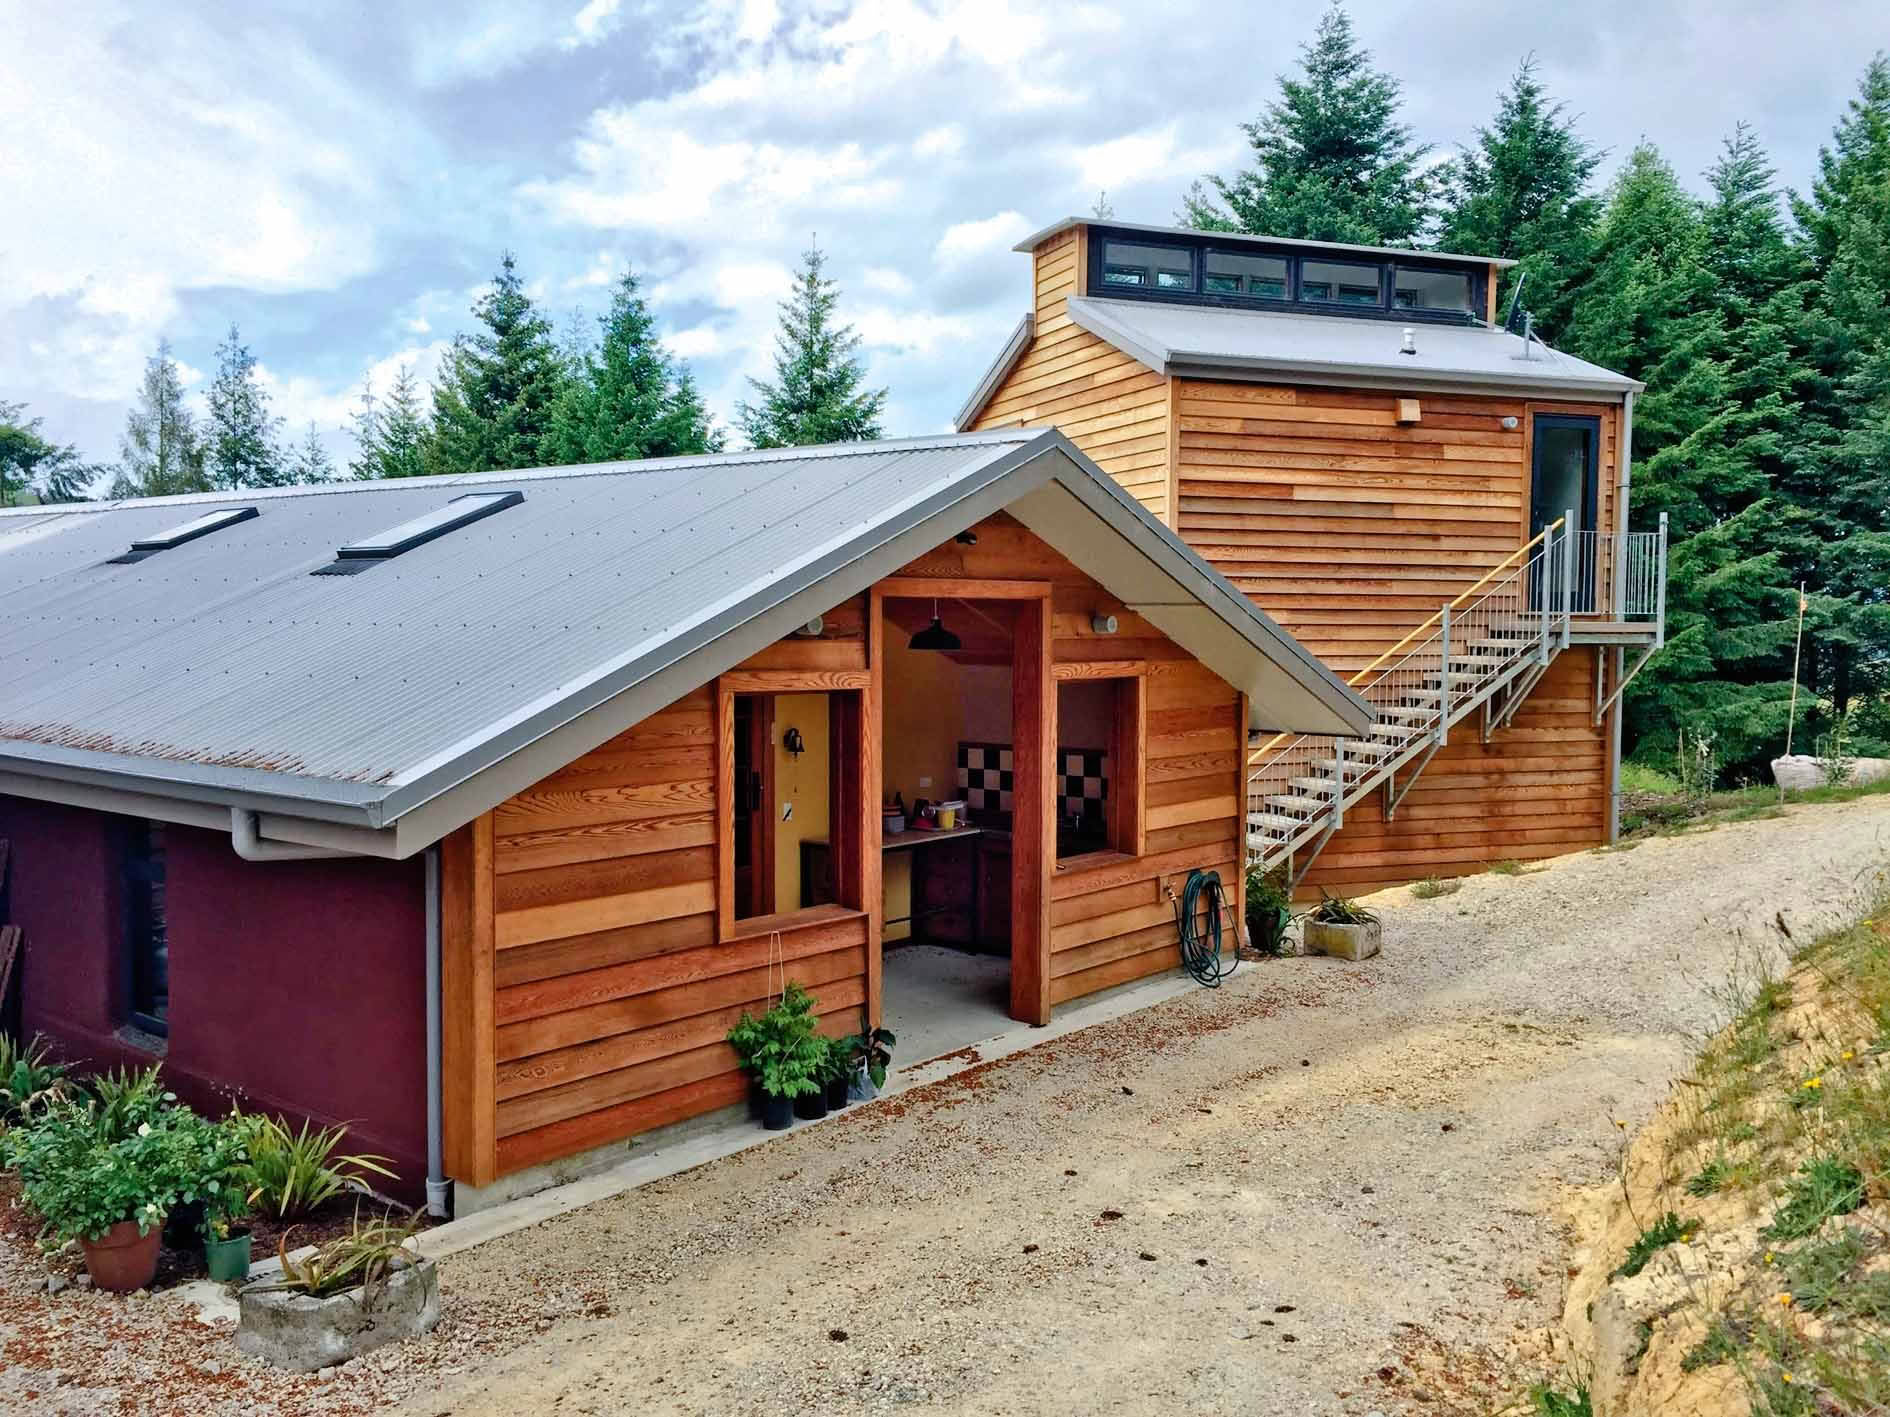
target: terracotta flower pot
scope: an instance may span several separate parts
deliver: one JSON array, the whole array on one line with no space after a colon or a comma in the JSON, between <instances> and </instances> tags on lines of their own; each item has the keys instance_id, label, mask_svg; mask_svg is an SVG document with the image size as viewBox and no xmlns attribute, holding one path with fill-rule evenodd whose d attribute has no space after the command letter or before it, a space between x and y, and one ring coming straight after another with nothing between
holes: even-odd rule
<instances>
[{"instance_id":1,"label":"terracotta flower pot","mask_svg":"<svg viewBox=\"0 0 1890 1417\"><path fill-rule=\"evenodd\" d=\"M126 1220L112 1226L96 1239L80 1239L87 1270L96 1288L110 1292L130 1292L146 1287L155 1276L162 1237L162 1224L155 1225L141 1235L136 1221Z\"/></svg>"}]
</instances>

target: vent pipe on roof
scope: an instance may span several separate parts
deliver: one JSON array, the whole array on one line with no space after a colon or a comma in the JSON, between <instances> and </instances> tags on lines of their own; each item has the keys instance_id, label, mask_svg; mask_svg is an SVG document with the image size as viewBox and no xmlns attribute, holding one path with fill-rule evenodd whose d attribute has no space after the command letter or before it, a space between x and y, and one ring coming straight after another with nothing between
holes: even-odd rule
<instances>
[{"instance_id":1,"label":"vent pipe on roof","mask_svg":"<svg viewBox=\"0 0 1890 1417\"><path fill-rule=\"evenodd\" d=\"M1409 356L1415 356L1417 352L1415 340L1415 330L1411 327L1403 327L1399 354Z\"/></svg>"}]
</instances>

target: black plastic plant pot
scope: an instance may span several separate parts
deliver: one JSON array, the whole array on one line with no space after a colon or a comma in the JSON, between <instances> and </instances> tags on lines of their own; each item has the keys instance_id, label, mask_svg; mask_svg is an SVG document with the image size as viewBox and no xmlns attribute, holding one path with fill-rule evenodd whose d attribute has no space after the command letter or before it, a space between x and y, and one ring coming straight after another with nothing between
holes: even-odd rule
<instances>
[{"instance_id":1,"label":"black plastic plant pot","mask_svg":"<svg viewBox=\"0 0 1890 1417\"><path fill-rule=\"evenodd\" d=\"M768 1130L785 1130L791 1126L794 1110L793 1101L789 1097L768 1095L764 1093L761 1098L761 1111L763 1127Z\"/></svg>"},{"instance_id":2,"label":"black plastic plant pot","mask_svg":"<svg viewBox=\"0 0 1890 1417\"><path fill-rule=\"evenodd\" d=\"M793 1111L795 1116L803 1120L819 1120L827 1115L827 1107L824 1090L816 1089L815 1091L796 1098L793 1103Z\"/></svg>"},{"instance_id":3,"label":"black plastic plant pot","mask_svg":"<svg viewBox=\"0 0 1890 1417\"><path fill-rule=\"evenodd\" d=\"M827 1082L825 1086L825 1101L828 1112L844 1109L848 1104L848 1080L844 1075Z\"/></svg>"}]
</instances>

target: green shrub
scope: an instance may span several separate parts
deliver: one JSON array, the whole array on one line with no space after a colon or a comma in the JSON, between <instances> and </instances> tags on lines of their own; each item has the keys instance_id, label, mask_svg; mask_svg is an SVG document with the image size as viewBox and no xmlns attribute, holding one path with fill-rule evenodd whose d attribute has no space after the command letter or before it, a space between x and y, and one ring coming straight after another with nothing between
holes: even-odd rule
<instances>
[{"instance_id":1,"label":"green shrub","mask_svg":"<svg viewBox=\"0 0 1890 1417\"><path fill-rule=\"evenodd\" d=\"M1530 1389L1529 1397L1535 1417L1594 1417L1589 1392L1585 1386L1577 1385L1573 1392L1566 1394L1546 1384L1538 1384Z\"/></svg>"},{"instance_id":2,"label":"green shrub","mask_svg":"<svg viewBox=\"0 0 1890 1417\"><path fill-rule=\"evenodd\" d=\"M1283 866L1264 871L1257 863L1245 872L1245 923L1249 947L1264 955L1278 956L1284 953L1286 931L1291 919L1291 903Z\"/></svg>"},{"instance_id":3,"label":"green shrub","mask_svg":"<svg viewBox=\"0 0 1890 1417\"><path fill-rule=\"evenodd\" d=\"M177 1104L176 1094L166 1089L161 1079L159 1064L141 1070L117 1069L92 1077L87 1084L101 1130L109 1138L122 1138L131 1134Z\"/></svg>"},{"instance_id":4,"label":"green shrub","mask_svg":"<svg viewBox=\"0 0 1890 1417\"><path fill-rule=\"evenodd\" d=\"M1724 1185L1731 1169L1723 1158L1716 1157L1706 1163L1686 1184L1687 1193L1696 1197L1704 1197L1712 1195Z\"/></svg>"},{"instance_id":5,"label":"green shrub","mask_svg":"<svg viewBox=\"0 0 1890 1417\"><path fill-rule=\"evenodd\" d=\"M1311 912L1308 918L1318 923L1345 925L1364 925L1377 923L1379 919L1376 913L1348 898L1335 897L1322 890L1320 902Z\"/></svg>"},{"instance_id":6,"label":"green shrub","mask_svg":"<svg viewBox=\"0 0 1890 1417\"><path fill-rule=\"evenodd\" d=\"M1654 1254L1664 1247L1684 1241L1690 1233L1690 1225L1674 1212L1669 1211L1660 1217L1653 1225L1642 1230L1630 1248L1621 1265L1611 1273L1611 1278L1633 1277L1641 1273Z\"/></svg>"},{"instance_id":7,"label":"green shrub","mask_svg":"<svg viewBox=\"0 0 1890 1417\"><path fill-rule=\"evenodd\" d=\"M0 1125L9 1125L22 1121L66 1093L70 1087L66 1066L52 1060L49 1047L43 1039L36 1038L30 1045L17 1042L9 1035L0 1032Z\"/></svg>"},{"instance_id":8,"label":"green shrub","mask_svg":"<svg viewBox=\"0 0 1890 1417\"><path fill-rule=\"evenodd\" d=\"M346 1154L338 1151L348 1131L344 1125L316 1130L306 1121L295 1131L282 1118L234 1112L228 1120L248 1155L242 1173L247 1193L259 1210L281 1221L302 1217L345 1191L367 1192L367 1175L399 1179L386 1164L387 1158L370 1154Z\"/></svg>"},{"instance_id":9,"label":"green shrub","mask_svg":"<svg viewBox=\"0 0 1890 1417\"><path fill-rule=\"evenodd\" d=\"M1443 878L1432 876L1411 885L1410 889L1413 896L1418 899L1432 899L1454 893L1462 888L1462 880L1455 878Z\"/></svg>"},{"instance_id":10,"label":"green shrub","mask_svg":"<svg viewBox=\"0 0 1890 1417\"><path fill-rule=\"evenodd\" d=\"M291 1227L279 1238L279 1255L283 1279L258 1289L292 1291L320 1298L360 1286L364 1303L395 1269L413 1261L406 1244L418 1229L418 1212L397 1225L390 1214L363 1222L357 1211L351 1230L323 1244L299 1262L290 1255L290 1237L296 1227Z\"/></svg>"},{"instance_id":11,"label":"green shrub","mask_svg":"<svg viewBox=\"0 0 1890 1417\"><path fill-rule=\"evenodd\" d=\"M781 1000L757 1018L745 1011L726 1037L745 1069L754 1076L767 1096L795 1098L819 1091L818 1074L826 1049L817 1035L818 1025L812 997L798 984L788 983Z\"/></svg>"},{"instance_id":12,"label":"green shrub","mask_svg":"<svg viewBox=\"0 0 1890 1417\"><path fill-rule=\"evenodd\" d=\"M221 1185L215 1161L217 1129L185 1108L170 1104L152 1111L127 1134L116 1134L117 1115L88 1098L55 1101L39 1117L7 1134L7 1161L19 1169L25 1198L43 1220L46 1234L57 1243L97 1238L114 1225L130 1219L146 1234L177 1205L207 1198L206 1185Z\"/></svg>"}]
</instances>

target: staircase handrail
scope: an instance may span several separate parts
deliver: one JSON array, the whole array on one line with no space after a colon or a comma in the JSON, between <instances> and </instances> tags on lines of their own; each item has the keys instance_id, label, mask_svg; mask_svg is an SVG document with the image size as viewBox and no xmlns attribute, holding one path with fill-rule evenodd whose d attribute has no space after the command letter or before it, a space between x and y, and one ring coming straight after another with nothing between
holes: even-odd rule
<instances>
[{"instance_id":1,"label":"staircase handrail","mask_svg":"<svg viewBox=\"0 0 1890 1417\"><path fill-rule=\"evenodd\" d=\"M1475 583L1414 629L1376 659L1346 679L1347 686L1356 689L1363 681L1397 655L1427 630L1441 627L1445 612L1458 610L1495 578L1515 565L1519 559L1528 559L1536 546L1565 524L1566 517L1559 517L1534 537L1488 571ZM1282 732L1250 752L1247 763L1250 768L1258 765L1263 757L1293 734Z\"/></svg>"}]
</instances>

